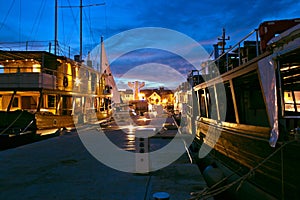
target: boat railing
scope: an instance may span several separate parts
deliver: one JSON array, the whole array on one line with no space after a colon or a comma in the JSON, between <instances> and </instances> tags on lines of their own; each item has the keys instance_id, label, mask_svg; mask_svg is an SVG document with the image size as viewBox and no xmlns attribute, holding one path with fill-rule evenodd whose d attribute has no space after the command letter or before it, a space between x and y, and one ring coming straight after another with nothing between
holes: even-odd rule
<instances>
[{"instance_id":1,"label":"boat railing","mask_svg":"<svg viewBox=\"0 0 300 200\"><path fill-rule=\"evenodd\" d=\"M96 90L99 90L99 84L100 78L94 78L87 76L82 72L80 78L74 74L67 73L62 71L39 66L35 67L29 66L30 67L22 66L0 66L0 89L15 89L22 88L33 89L33 90L41 88L50 89L56 89L64 91L80 92L84 92L95 93Z\"/></svg>"},{"instance_id":2,"label":"boat railing","mask_svg":"<svg viewBox=\"0 0 300 200\"><path fill-rule=\"evenodd\" d=\"M202 67L199 71L199 75L200 73L206 79L210 79L233 69L238 66L242 65L248 62L252 59L260 55L261 51L260 49L260 45L258 29L255 29L249 33L237 43L235 45L231 46L219 56L213 60L211 59L207 60L207 61L202 63ZM253 37L250 41L249 39L255 35L255 40L253 40Z\"/></svg>"},{"instance_id":3,"label":"boat railing","mask_svg":"<svg viewBox=\"0 0 300 200\"><path fill-rule=\"evenodd\" d=\"M40 67L21 67L17 66L9 67L1 67L0 65L0 88L6 90L10 89L27 88L35 89L40 88L55 89L56 79L56 77L42 72Z\"/></svg>"},{"instance_id":4,"label":"boat railing","mask_svg":"<svg viewBox=\"0 0 300 200\"><path fill-rule=\"evenodd\" d=\"M229 53L237 50L238 52L238 65L240 65L242 64L241 55L241 50L242 46L241 44L247 40L249 38L255 33L256 37L255 44L256 56L259 56L260 51L259 50L259 44L258 33L258 29L255 29L249 33L237 43L229 48L226 52L222 53L219 57L215 59L215 61L219 61L220 60L225 56L226 56L227 66L226 64L227 69L229 68L228 63ZM245 45L244 46L245 48ZM238 49L235 49L236 48Z\"/></svg>"},{"instance_id":5,"label":"boat railing","mask_svg":"<svg viewBox=\"0 0 300 200\"><path fill-rule=\"evenodd\" d=\"M45 51L50 53L54 53L54 41L24 41L20 42L0 42L0 50L9 51ZM75 52L75 50L69 46L64 45L60 43L58 44L57 45L58 49L56 55L61 56L65 56L69 58L71 58L71 55L77 55L78 53L79 52Z\"/></svg>"}]
</instances>

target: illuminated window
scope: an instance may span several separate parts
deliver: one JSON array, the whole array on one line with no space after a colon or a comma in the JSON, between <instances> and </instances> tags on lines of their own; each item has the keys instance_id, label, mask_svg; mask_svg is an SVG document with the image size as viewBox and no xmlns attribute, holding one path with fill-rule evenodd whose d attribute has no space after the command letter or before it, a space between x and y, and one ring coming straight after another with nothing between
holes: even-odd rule
<instances>
[{"instance_id":1,"label":"illuminated window","mask_svg":"<svg viewBox=\"0 0 300 200\"><path fill-rule=\"evenodd\" d=\"M33 64L32 68L33 66L32 72L40 72L41 71L40 64Z\"/></svg>"},{"instance_id":2,"label":"illuminated window","mask_svg":"<svg viewBox=\"0 0 300 200\"><path fill-rule=\"evenodd\" d=\"M284 104L282 109L285 111L284 115L287 116L298 116L300 112L300 89L299 91L300 85L300 72L299 74L300 66L300 59L298 55L298 52L294 51L282 56L280 60L278 61L280 69L280 76L282 85L281 85L283 93L283 99Z\"/></svg>"},{"instance_id":3,"label":"illuminated window","mask_svg":"<svg viewBox=\"0 0 300 200\"><path fill-rule=\"evenodd\" d=\"M300 91L294 91L295 99L296 103L297 111L300 112Z\"/></svg>"},{"instance_id":4,"label":"illuminated window","mask_svg":"<svg viewBox=\"0 0 300 200\"><path fill-rule=\"evenodd\" d=\"M284 106L285 111L295 112L297 112L295 111L300 112L300 91L284 91L284 98L285 108Z\"/></svg>"}]
</instances>

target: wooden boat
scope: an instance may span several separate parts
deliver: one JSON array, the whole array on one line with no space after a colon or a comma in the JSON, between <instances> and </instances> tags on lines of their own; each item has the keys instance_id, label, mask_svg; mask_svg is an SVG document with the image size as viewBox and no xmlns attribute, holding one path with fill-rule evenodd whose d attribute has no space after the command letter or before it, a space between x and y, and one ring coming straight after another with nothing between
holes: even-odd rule
<instances>
[{"instance_id":1,"label":"wooden boat","mask_svg":"<svg viewBox=\"0 0 300 200\"><path fill-rule=\"evenodd\" d=\"M58 56L48 52L42 51L0 51L0 135L8 134L13 135L23 134L27 131L34 131L43 129L62 128L72 127L76 124L80 124L93 122L111 117L111 86L107 84L107 79L113 77L92 68L82 63L62 56Z\"/></svg>"},{"instance_id":2,"label":"wooden boat","mask_svg":"<svg viewBox=\"0 0 300 200\"><path fill-rule=\"evenodd\" d=\"M198 146L200 150L200 165L204 176L211 187L201 192L195 193L193 199L198 199L219 194L230 194L230 199L300 199L300 143L299 139L300 131L300 19L269 21L260 24L259 28L253 31L240 42L222 53L214 59L206 62L202 70L194 71L187 78L193 90L187 92L188 98L187 109L188 133L196 135L193 147ZM252 34L256 35L257 41L246 41ZM219 48L214 51L219 54Z\"/></svg>"}]
</instances>

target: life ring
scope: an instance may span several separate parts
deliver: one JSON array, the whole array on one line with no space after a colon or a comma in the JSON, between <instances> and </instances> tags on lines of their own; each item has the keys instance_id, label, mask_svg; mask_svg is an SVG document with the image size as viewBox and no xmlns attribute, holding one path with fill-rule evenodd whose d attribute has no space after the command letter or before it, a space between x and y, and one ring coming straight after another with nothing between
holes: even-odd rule
<instances>
[{"instance_id":1,"label":"life ring","mask_svg":"<svg viewBox=\"0 0 300 200\"><path fill-rule=\"evenodd\" d=\"M66 87L68 86L68 79L65 75L63 79L63 86Z\"/></svg>"}]
</instances>

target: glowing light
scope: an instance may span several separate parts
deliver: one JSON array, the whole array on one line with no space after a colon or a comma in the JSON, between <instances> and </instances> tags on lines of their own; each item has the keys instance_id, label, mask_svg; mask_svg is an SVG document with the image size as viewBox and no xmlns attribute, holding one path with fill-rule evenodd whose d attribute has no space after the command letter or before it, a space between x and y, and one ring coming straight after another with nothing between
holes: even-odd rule
<instances>
[{"instance_id":1,"label":"glowing light","mask_svg":"<svg viewBox=\"0 0 300 200\"><path fill-rule=\"evenodd\" d=\"M40 64L34 64L32 65L33 67L33 72L40 72L41 71L40 68Z\"/></svg>"},{"instance_id":2,"label":"glowing light","mask_svg":"<svg viewBox=\"0 0 300 200\"><path fill-rule=\"evenodd\" d=\"M135 135L133 134L129 134L127 135L128 143L131 143L131 141L135 141Z\"/></svg>"},{"instance_id":3,"label":"glowing light","mask_svg":"<svg viewBox=\"0 0 300 200\"><path fill-rule=\"evenodd\" d=\"M293 66L289 66L281 68L280 71L285 71L298 68L300 66L295 65Z\"/></svg>"},{"instance_id":4,"label":"glowing light","mask_svg":"<svg viewBox=\"0 0 300 200\"><path fill-rule=\"evenodd\" d=\"M165 104L169 101L167 99L163 99L162 103Z\"/></svg>"},{"instance_id":5,"label":"glowing light","mask_svg":"<svg viewBox=\"0 0 300 200\"><path fill-rule=\"evenodd\" d=\"M131 123L128 127L130 133L133 133L134 131L134 127Z\"/></svg>"},{"instance_id":6,"label":"glowing light","mask_svg":"<svg viewBox=\"0 0 300 200\"><path fill-rule=\"evenodd\" d=\"M81 83L81 81L77 76L74 81L75 85L75 86L79 86Z\"/></svg>"},{"instance_id":7,"label":"glowing light","mask_svg":"<svg viewBox=\"0 0 300 200\"><path fill-rule=\"evenodd\" d=\"M144 100L145 98L145 94L143 93L139 93L138 96L139 100Z\"/></svg>"},{"instance_id":8,"label":"glowing light","mask_svg":"<svg viewBox=\"0 0 300 200\"><path fill-rule=\"evenodd\" d=\"M143 118L138 119L138 121L144 121L145 122L150 120L152 119L149 119L145 117Z\"/></svg>"}]
</instances>

